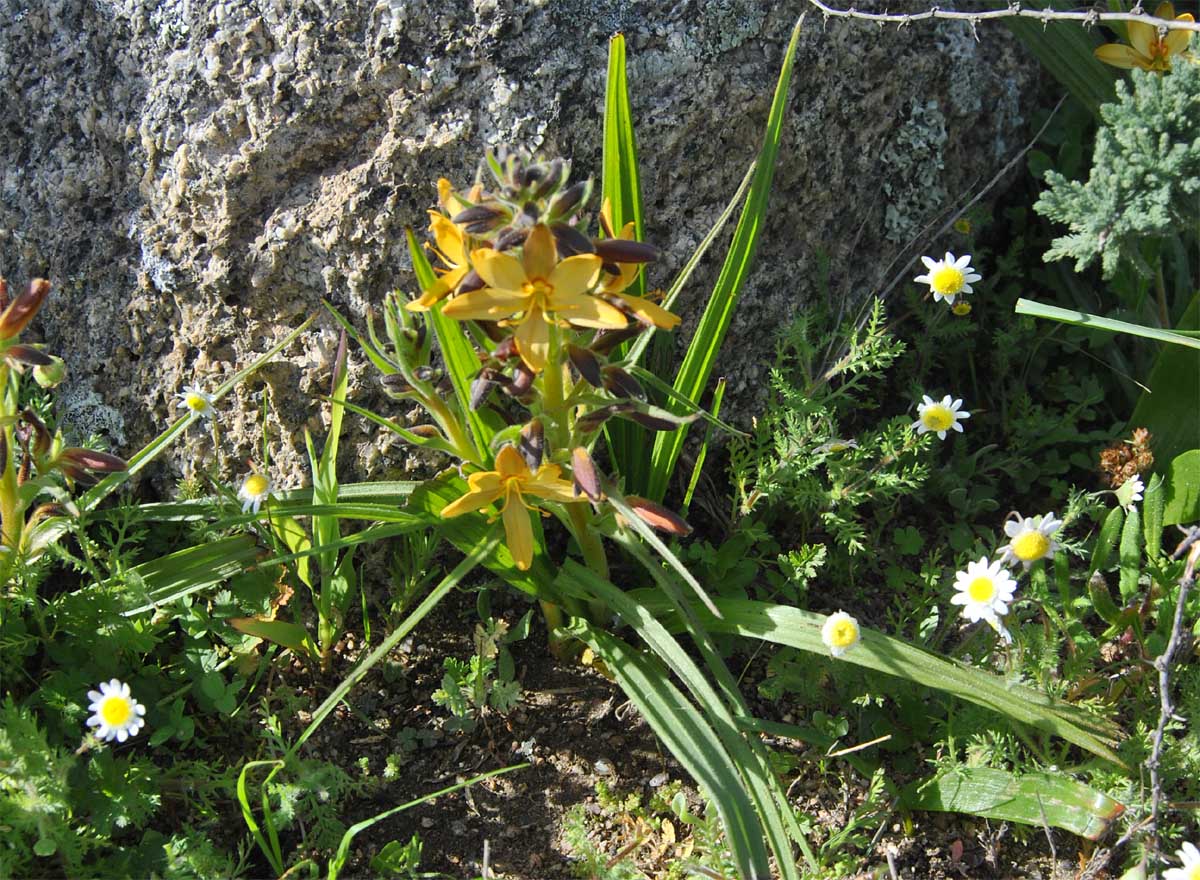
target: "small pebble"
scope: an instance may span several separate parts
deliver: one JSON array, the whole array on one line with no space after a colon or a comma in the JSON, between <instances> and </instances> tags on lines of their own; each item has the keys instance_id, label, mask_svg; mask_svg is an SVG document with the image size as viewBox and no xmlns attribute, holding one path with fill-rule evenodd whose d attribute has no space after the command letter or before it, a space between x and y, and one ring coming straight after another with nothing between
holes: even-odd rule
<instances>
[{"instance_id":1,"label":"small pebble","mask_svg":"<svg viewBox=\"0 0 1200 880\"><path fill-rule=\"evenodd\" d=\"M595 772L601 775L612 775L614 771L614 767L609 759L601 758L595 761L594 766Z\"/></svg>"},{"instance_id":2,"label":"small pebble","mask_svg":"<svg viewBox=\"0 0 1200 880\"><path fill-rule=\"evenodd\" d=\"M648 784L652 788L657 788L662 786L668 782L670 774L664 771L657 774L650 779Z\"/></svg>"}]
</instances>

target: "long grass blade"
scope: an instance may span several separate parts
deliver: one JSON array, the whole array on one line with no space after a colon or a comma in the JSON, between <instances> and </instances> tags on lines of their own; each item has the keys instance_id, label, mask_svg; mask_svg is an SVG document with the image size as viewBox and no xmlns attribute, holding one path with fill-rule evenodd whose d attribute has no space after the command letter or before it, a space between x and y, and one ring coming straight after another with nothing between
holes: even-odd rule
<instances>
[{"instance_id":1,"label":"long grass blade","mask_svg":"<svg viewBox=\"0 0 1200 880\"><path fill-rule=\"evenodd\" d=\"M1137 336L1200 350L1200 339L1181 333L1122 321L1080 311L1062 308L1026 299L1018 299L1015 308L1016 314L1030 315L1072 325Z\"/></svg>"},{"instance_id":2,"label":"long grass blade","mask_svg":"<svg viewBox=\"0 0 1200 880\"><path fill-rule=\"evenodd\" d=\"M697 405L700 401L740 296L743 284L749 273L765 217L782 131L795 54L803 20L803 16L794 27L787 49L771 106L763 145L760 151L751 188L724 264L695 334L690 343L674 384L675 389ZM662 501L687 434L687 427L657 435L652 455L646 494L654 501Z\"/></svg>"}]
</instances>

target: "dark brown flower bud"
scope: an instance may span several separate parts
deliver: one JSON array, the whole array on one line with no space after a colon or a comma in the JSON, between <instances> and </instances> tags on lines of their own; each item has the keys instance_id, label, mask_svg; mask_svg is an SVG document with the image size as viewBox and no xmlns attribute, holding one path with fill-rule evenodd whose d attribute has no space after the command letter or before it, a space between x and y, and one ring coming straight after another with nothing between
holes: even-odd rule
<instances>
[{"instance_id":1,"label":"dark brown flower bud","mask_svg":"<svg viewBox=\"0 0 1200 880\"><path fill-rule=\"evenodd\" d=\"M661 251L655 246L641 242L617 238L609 238L595 241L595 252L607 263L644 263L656 260L661 256Z\"/></svg>"},{"instance_id":2,"label":"dark brown flower bud","mask_svg":"<svg viewBox=\"0 0 1200 880\"><path fill-rule=\"evenodd\" d=\"M35 366L51 366L54 362L54 357L30 345L17 344L9 347L4 351L4 357L8 360L24 365Z\"/></svg>"},{"instance_id":3,"label":"dark brown flower bud","mask_svg":"<svg viewBox=\"0 0 1200 880\"><path fill-rule=\"evenodd\" d=\"M479 373L470 386L469 408L473 411L478 410L486 401L493 387L497 384L495 380L496 374L495 370L485 368Z\"/></svg>"},{"instance_id":4,"label":"dark brown flower bud","mask_svg":"<svg viewBox=\"0 0 1200 880\"><path fill-rule=\"evenodd\" d=\"M572 365L580 376L593 387L599 388L603 386L602 366L600 361L591 350L569 343L566 347L568 357Z\"/></svg>"},{"instance_id":5,"label":"dark brown flower bud","mask_svg":"<svg viewBox=\"0 0 1200 880\"><path fill-rule=\"evenodd\" d=\"M443 439L442 434L436 426L428 424L423 424L409 428L409 432L423 439Z\"/></svg>"},{"instance_id":6,"label":"dark brown flower bud","mask_svg":"<svg viewBox=\"0 0 1200 880\"><path fill-rule=\"evenodd\" d=\"M603 424L617 412L618 407L610 405L610 406L601 407L584 414L577 419L576 426L577 430L583 433L589 433L599 429Z\"/></svg>"},{"instance_id":7,"label":"dark brown flower bud","mask_svg":"<svg viewBox=\"0 0 1200 880\"><path fill-rule=\"evenodd\" d=\"M656 431L672 431L677 429L680 425L680 423L639 411L632 411L623 416L648 429Z\"/></svg>"},{"instance_id":8,"label":"dark brown flower bud","mask_svg":"<svg viewBox=\"0 0 1200 880\"><path fill-rule=\"evenodd\" d=\"M531 470L536 470L542 463L545 447L543 427L540 420L534 419L522 428L516 447Z\"/></svg>"},{"instance_id":9,"label":"dark brown flower bud","mask_svg":"<svg viewBox=\"0 0 1200 880\"><path fill-rule=\"evenodd\" d=\"M507 388L509 394L518 399L522 399L529 393L532 388L535 377L535 374L527 366L522 363L518 363L514 370L511 382Z\"/></svg>"},{"instance_id":10,"label":"dark brown flower bud","mask_svg":"<svg viewBox=\"0 0 1200 880\"><path fill-rule=\"evenodd\" d=\"M495 347L492 352L492 357L499 361L503 362L519 356L514 337L510 336L505 336Z\"/></svg>"},{"instance_id":11,"label":"dark brown flower bud","mask_svg":"<svg viewBox=\"0 0 1200 880\"><path fill-rule=\"evenodd\" d=\"M4 309L9 305L8 292L8 287L6 279L0 277L0 310Z\"/></svg>"},{"instance_id":12,"label":"dark brown flower bud","mask_svg":"<svg viewBox=\"0 0 1200 880\"><path fill-rule=\"evenodd\" d=\"M630 495L625 499L636 515L654 529L682 537L691 533L692 529L688 523L676 513L662 505L639 496Z\"/></svg>"},{"instance_id":13,"label":"dark brown flower bud","mask_svg":"<svg viewBox=\"0 0 1200 880\"><path fill-rule=\"evenodd\" d=\"M541 199L545 198L558 189L565 181L569 171L561 158L556 158L546 165L531 167L530 172L539 171L540 181L532 194L534 199Z\"/></svg>"},{"instance_id":14,"label":"dark brown flower bud","mask_svg":"<svg viewBox=\"0 0 1200 880\"><path fill-rule=\"evenodd\" d=\"M584 447L576 447L572 452L572 468L576 490L576 494L586 495L593 502L601 500L603 496L600 478L593 461L590 455Z\"/></svg>"},{"instance_id":15,"label":"dark brown flower bud","mask_svg":"<svg viewBox=\"0 0 1200 880\"><path fill-rule=\"evenodd\" d=\"M45 425L31 409L26 408L21 415L21 419L32 431L34 437L33 450L34 454L39 457L43 456L49 451L52 441L52 436Z\"/></svg>"},{"instance_id":16,"label":"dark brown flower bud","mask_svg":"<svg viewBox=\"0 0 1200 880\"><path fill-rule=\"evenodd\" d=\"M478 231L485 232L493 229L507 218L507 212L495 205L476 205L465 209L450 219L452 223L466 227L468 232L476 234L472 227L477 225L483 227Z\"/></svg>"},{"instance_id":17,"label":"dark brown flower bud","mask_svg":"<svg viewBox=\"0 0 1200 880\"><path fill-rule=\"evenodd\" d=\"M641 332L642 328L636 324L631 324L619 330L603 331L598 333L589 348L598 355L608 355L611 351L624 342L633 338Z\"/></svg>"},{"instance_id":18,"label":"dark brown flower bud","mask_svg":"<svg viewBox=\"0 0 1200 880\"><path fill-rule=\"evenodd\" d=\"M59 456L59 462L67 461L74 465L93 471L103 473L113 473L128 470L128 464L121 458L112 454L100 451L74 447L63 449Z\"/></svg>"},{"instance_id":19,"label":"dark brown flower bud","mask_svg":"<svg viewBox=\"0 0 1200 880\"><path fill-rule=\"evenodd\" d=\"M480 289L486 286L484 281L473 268L463 278L457 289L460 294Z\"/></svg>"},{"instance_id":20,"label":"dark brown flower bud","mask_svg":"<svg viewBox=\"0 0 1200 880\"><path fill-rule=\"evenodd\" d=\"M644 401L646 397L645 391L637 381L622 368L610 365L602 368L604 388L616 397L621 398L630 398Z\"/></svg>"},{"instance_id":21,"label":"dark brown flower bud","mask_svg":"<svg viewBox=\"0 0 1200 880\"><path fill-rule=\"evenodd\" d=\"M494 246L497 251L505 251L523 244L530 230L527 228L516 228L510 227L501 232L494 242Z\"/></svg>"},{"instance_id":22,"label":"dark brown flower bud","mask_svg":"<svg viewBox=\"0 0 1200 880\"><path fill-rule=\"evenodd\" d=\"M386 391L392 394L405 394L410 392L414 389L406 380L403 374L397 373L383 376L380 379L380 383Z\"/></svg>"},{"instance_id":23,"label":"dark brown flower bud","mask_svg":"<svg viewBox=\"0 0 1200 880\"><path fill-rule=\"evenodd\" d=\"M579 254L590 254L595 252L593 241L568 224L557 221L549 226L555 238L560 256L564 258Z\"/></svg>"},{"instance_id":24,"label":"dark brown flower bud","mask_svg":"<svg viewBox=\"0 0 1200 880\"><path fill-rule=\"evenodd\" d=\"M426 365L415 368L413 374L417 380L427 382L434 381L441 376L441 369Z\"/></svg>"},{"instance_id":25,"label":"dark brown flower bud","mask_svg":"<svg viewBox=\"0 0 1200 880\"><path fill-rule=\"evenodd\" d=\"M574 184L559 193L551 202L548 209L549 216L553 219L562 219L567 217L585 202L590 195L593 181L589 180Z\"/></svg>"},{"instance_id":26,"label":"dark brown flower bud","mask_svg":"<svg viewBox=\"0 0 1200 880\"><path fill-rule=\"evenodd\" d=\"M50 291L50 282L44 279L33 279L25 291L8 304L0 316L0 339L11 339L17 336L30 322L40 309Z\"/></svg>"}]
</instances>

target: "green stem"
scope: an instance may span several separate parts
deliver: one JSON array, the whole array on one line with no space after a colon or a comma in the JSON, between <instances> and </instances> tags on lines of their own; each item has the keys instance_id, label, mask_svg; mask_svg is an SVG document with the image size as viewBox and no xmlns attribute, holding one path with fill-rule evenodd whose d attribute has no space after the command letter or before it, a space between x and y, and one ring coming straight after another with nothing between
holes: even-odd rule
<instances>
[{"instance_id":1,"label":"green stem","mask_svg":"<svg viewBox=\"0 0 1200 880\"><path fill-rule=\"evenodd\" d=\"M561 359L561 332L556 323L550 322L549 327L549 356L543 374L543 411L550 433L550 447L552 452L566 447L567 440L565 434L567 419L564 403L563 373Z\"/></svg>"},{"instance_id":2,"label":"green stem","mask_svg":"<svg viewBox=\"0 0 1200 880\"><path fill-rule=\"evenodd\" d=\"M605 580L609 580L609 570L606 553L600 536L592 526L588 502L584 502L565 505L569 515L573 533L589 568ZM588 604L590 618L593 623L604 625L608 617L608 605L602 601L593 599Z\"/></svg>"},{"instance_id":3,"label":"green stem","mask_svg":"<svg viewBox=\"0 0 1200 880\"><path fill-rule=\"evenodd\" d=\"M459 421L441 399L432 396L426 397L422 396L420 403L430 412L446 434L448 439L455 449L455 454L464 461L483 466L473 444L466 435Z\"/></svg>"}]
</instances>

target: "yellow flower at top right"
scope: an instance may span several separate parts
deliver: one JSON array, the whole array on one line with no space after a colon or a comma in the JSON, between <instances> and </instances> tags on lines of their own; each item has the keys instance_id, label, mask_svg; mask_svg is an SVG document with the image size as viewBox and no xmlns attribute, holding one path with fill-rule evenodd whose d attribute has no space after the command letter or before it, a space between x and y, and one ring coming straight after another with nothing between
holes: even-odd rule
<instances>
[{"instance_id":1,"label":"yellow flower at top right","mask_svg":"<svg viewBox=\"0 0 1200 880\"><path fill-rule=\"evenodd\" d=\"M1192 33L1187 30L1169 30L1161 39L1157 27L1143 22L1128 22L1128 35L1131 45L1108 43L1097 48L1094 53L1097 59L1109 65L1125 69L1137 68L1148 71L1166 71L1171 68L1172 56L1181 54L1187 49ZM1193 22L1194 18L1189 12L1176 17L1173 3L1161 2L1155 11L1154 17L1166 20Z\"/></svg>"}]
</instances>

